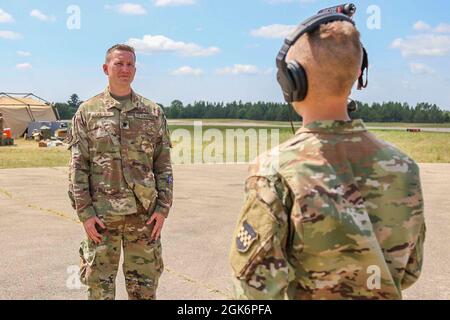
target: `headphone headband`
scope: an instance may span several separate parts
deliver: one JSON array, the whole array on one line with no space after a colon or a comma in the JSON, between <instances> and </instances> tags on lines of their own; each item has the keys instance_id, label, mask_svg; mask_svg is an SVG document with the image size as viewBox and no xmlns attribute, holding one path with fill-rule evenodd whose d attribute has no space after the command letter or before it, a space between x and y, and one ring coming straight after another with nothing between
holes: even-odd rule
<instances>
[{"instance_id":1,"label":"headphone headband","mask_svg":"<svg viewBox=\"0 0 450 320\"><path fill-rule=\"evenodd\" d=\"M319 14L309 18L299 25L295 31L285 40L285 44L286 43L292 44L296 42L300 36L304 34L312 31L320 26L320 25L325 24L330 22L342 20L343 21L347 21L355 25L355 22L351 18L344 14L340 13L322 13L324 14Z\"/></svg>"},{"instance_id":2,"label":"headphone headband","mask_svg":"<svg viewBox=\"0 0 450 320\"><path fill-rule=\"evenodd\" d=\"M276 61L277 67L282 67L283 64L286 65L286 57L289 50L296 41L304 34L312 32L323 24L336 21L347 21L355 25L355 22L349 17L343 14L339 13L324 13L309 18L300 24L295 31L290 34L284 41L284 43L279 52L277 56Z\"/></svg>"}]
</instances>

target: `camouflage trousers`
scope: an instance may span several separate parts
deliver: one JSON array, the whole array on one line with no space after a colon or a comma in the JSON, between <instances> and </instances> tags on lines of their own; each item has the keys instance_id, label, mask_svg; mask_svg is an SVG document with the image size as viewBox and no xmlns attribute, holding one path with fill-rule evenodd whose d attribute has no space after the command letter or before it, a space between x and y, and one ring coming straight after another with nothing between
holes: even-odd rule
<instances>
[{"instance_id":1,"label":"camouflage trousers","mask_svg":"<svg viewBox=\"0 0 450 320\"><path fill-rule=\"evenodd\" d=\"M125 277L126 288L129 300L145 300L156 299L156 291L159 279L164 269L162 254L161 243L159 239L155 241L151 241L151 233L154 223L150 225L145 224L150 216L140 210L137 214L121 216L106 215L98 217L104 222L106 229L101 232L103 238L100 244L96 244L88 238L82 242L79 250L80 256L80 281L87 286L88 300L111 300L115 298L115 281L118 269L122 244L124 255L123 270Z\"/></svg>"}]
</instances>

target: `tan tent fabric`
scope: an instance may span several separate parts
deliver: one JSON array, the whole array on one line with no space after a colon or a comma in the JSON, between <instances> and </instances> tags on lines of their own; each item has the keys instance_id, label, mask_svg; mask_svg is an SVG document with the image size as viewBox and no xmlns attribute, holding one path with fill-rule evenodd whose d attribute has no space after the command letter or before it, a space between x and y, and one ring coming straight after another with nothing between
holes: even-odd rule
<instances>
[{"instance_id":1,"label":"tan tent fabric","mask_svg":"<svg viewBox=\"0 0 450 320\"><path fill-rule=\"evenodd\" d=\"M4 120L3 124L4 128L11 128L12 135L15 139L23 134L31 121L57 121L56 117L53 111L52 107L38 100L30 98L16 98L16 100L6 96L2 96L0 99L0 111L3 115Z\"/></svg>"}]
</instances>

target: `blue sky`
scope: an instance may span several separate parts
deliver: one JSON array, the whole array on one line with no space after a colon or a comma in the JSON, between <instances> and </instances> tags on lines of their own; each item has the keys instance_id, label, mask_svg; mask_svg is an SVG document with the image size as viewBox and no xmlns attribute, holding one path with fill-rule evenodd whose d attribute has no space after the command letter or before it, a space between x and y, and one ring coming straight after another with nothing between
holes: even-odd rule
<instances>
[{"instance_id":1,"label":"blue sky","mask_svg":"<svg viewBox=\"0 0 450 320\"><path fill-rule=\"evenodd\" d=\"M0 49L2 62L0 66L0 91L15 92L32 92L51 101L65 101L71 93L78 93L83 100L103 90L106 85L106 79L101 70L105 51L114 44L124 42L135 45L138 50L138 70L134 85L136 91L153 100L165 104L175 99L188 103L197 100L220 101L282 101L282 96L275 78L275 57L283 42L283 38L293 27L322 8L339 3L325 0L164 0L130 1L44 0L15 0L0 2ZM390 0L371 0L367 1L354 1L358 9L355 20L362 35L362 41L369 52L371 65L369 87L363 92L354 90L352 96L364 102L402 101L412 104L423 101L437 104L444 109L450 110L450 2L442 0L424 1Z\"/></svg>"}]
</instances>

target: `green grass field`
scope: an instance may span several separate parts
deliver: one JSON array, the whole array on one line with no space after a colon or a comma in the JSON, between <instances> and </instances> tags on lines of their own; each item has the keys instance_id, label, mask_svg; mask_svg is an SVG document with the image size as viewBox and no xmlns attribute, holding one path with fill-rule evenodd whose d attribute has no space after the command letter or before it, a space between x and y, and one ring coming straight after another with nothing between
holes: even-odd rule
<instances>
[{"instance_id":1,"label":"green grass field","mask_svg":"<svg viewBox=\"0 0 450 320\"><path fill-rule=\"evenodd\" d=\"M67 166L69 159L69 153L67 149L61 146L53 148L39 148L36 141L27 141L23 139L15 139L15 146L6 146L0 147L0 169L5 168L15 168L38 167L48 167Z\"/></svg>"},{"instance_id":2,"label":"green grass field","mask_svg":"<svg viewBox=\"0 0 450 320\"><path fill-rule=\"evenodd\" d=\"M176 125L180 123L192 123L195 121L202 121L204 125L208 125L208 123L224 123L222 124L231 123L242 123L248 125L254 124L271 126L290 127L290 121L260 121L252 120L230 119L169 119L169 123ZM366 127L388 127L411 128L450 128L450 123L412 123L390 122L366 122ZM295 121L294 126L297 127L301 126L301 123Z\"/></svg>"},{"instance_id":3,"label":"green grass field","mask_svg":"<svg viewBox=\"0 0 450 320\"><path fill-rule=\"evenodd\" d=\"M416 161L420 163L450 163L450 133L444 132L425 132L413 133L404 131L390 130L369 130L378 137L393 144L410 156ZM203 125L203 131L213 128L221 131L223 137L226 137L226 130L242 129L245 133L247 130L252 129L257 132L263 128L259 127L231 127L209 126ZM277 128L270 127L266 129L269 139L271 130L279 129L279 142L281 143L292 137L292 132L290 128L283 127ZM172 131L176 129L183 128L190 131L192 135L192 126L171 126ZM248 162L249 150L248 147L244 150L244 156ZM203 142L203 148L207 147L212 142ZM270 141L267 146L270 147ZM191 152L193 155L193 146ZM176 151L176 143L175 148Z\"/></svg>"},{"instance_id":4,"label":"green grass field","mask_svg":"<svg viewBox=\"0 0 450 320\"><path fill-rule=\"evenodd\" d=\"M224 149L216 153L212 147L216 141L210 137L208 141L201 141L200 135L195 136L193 126L181 125L170 125L174 142L173 157L175 163L184 163L180 159L186 160L190 153L192 161L194 157L194 138L202 144L204 154L210 155L206 162L226 162L226 145L227 130L233 134L233 130L242 129L244 133L254 133L257 140L262 128L267 133L269 140L267 147L271 147L270 138L271 130L278 130L280 143L289 139L292 135L291 129L284 127L277 128L243 127L208 126L206 122L202 128L202 134L208 133L221 136L225 139ZM392 143L409 155L419 163L450 163L450 133L427 132L411 133L404 131L382 130L370 130L378 137ZM51 167L68 166L69 152L65 147L39 148L36 142L17 139L14 146L0 147L0 168ZM250 150L247 145L249 140L245 140L246 147L239 152L240 160L235 149L232 161L248 161L254 149ZM183 141L179 135L183 133L188 133L188 139L184 138L184 145L179 145ZM213 133L207 129L217 129ZM177 129L184 129L184 132Z\"/></svg>"}]
</instances>

